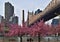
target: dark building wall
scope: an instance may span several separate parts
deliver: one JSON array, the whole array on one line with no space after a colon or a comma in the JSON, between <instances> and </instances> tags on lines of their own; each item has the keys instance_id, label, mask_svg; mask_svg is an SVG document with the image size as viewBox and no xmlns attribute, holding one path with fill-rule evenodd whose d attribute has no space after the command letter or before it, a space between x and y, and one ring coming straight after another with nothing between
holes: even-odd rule
<instances>
[{"instance_id":1,"label":"dark building wall","mask_svg":"<svg viewBox=\"0 0 60 42\"><path fill-rule=\"evenodd\" d=\"M59 23L59 19L53 19L51 24L54 26L58 25Z\"/></svg>"},{"instance_id":2,"label":"dark building wall","mask_svg":"<svg viewBox=\"0 0 60 42\"><path fill-rule=\"evenodd\" d=\"M14 11L14 6L11 5L11 3L7 2L5 4L5 18L7 22L9 20L12 15L13 17Z\"/></svg>"},{"instance_id":3,"label":"dark building wall","mask_svg":"<svg viewBox=\"0 0 60 42\"><path fill-rule=\"evenodd\" d=\"M0 23L3 23L4 21L4 17L0 15Z\"/></svg>"},{"instance_id":4,"label":"dark building wall","mask_svg":"<svg viewBox=\"0 0 60 42\"><path fill-rule=\"evenodd\" d=\"M16 16L15 15L12 19L12 23L17 24L18 24L18 17Z\"/></svg>"},{"instance_id":5,"label":"dark building wall","mask_svg":"<svg viewBox=\"0 0 60 42\"><path fill-rule=\"evenodd\" d=\"M1 21L3 24L4 21L4 17L2 15L2 19Z\"/></svg>"}]
</instances>

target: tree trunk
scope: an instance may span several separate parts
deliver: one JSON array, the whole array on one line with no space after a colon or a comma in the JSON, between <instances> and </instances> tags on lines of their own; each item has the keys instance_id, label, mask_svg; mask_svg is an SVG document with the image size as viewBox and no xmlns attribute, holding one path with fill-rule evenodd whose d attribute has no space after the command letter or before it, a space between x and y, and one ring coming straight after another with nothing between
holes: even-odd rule
<instances>
[{"instance_id":1,"label":"tree trunk","mask_svg":"<svg viewBox=\"0 0 60 42\"><path fill-rule=\"evenodd\" d=\"M40 42L41 38L40 39L40 34L38 34L38 42Z\"/></svg>"},{"instance_id":2,"label":"tree trunk","mask_svg":"<svg viewBox=\"0 0 60 42\"><path fill-rule=\"evenodd\" d=\"M20 42L22 42L22 36L20 36Z\"/></svg>"}]
</instances>

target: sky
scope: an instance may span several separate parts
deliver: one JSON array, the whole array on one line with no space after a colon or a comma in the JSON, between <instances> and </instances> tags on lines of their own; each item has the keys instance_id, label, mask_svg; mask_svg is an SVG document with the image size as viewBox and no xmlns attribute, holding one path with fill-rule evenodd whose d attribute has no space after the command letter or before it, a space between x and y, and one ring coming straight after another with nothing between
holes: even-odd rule
<instances>
[{"instance_id":1,"label":"sky","mask_svg":"<svg viewBox=\"0 0 60 42\"><path fill-rule=\"evenodd\" d=\"M10 2L14 7L14 14L19 17L19 24L23 23L22 22L21 19L22 21L22 10L25 10L25 21L27 19L27 15L28 9L31 13L33 10L33 12L37 10L38 9L44 10L46 6L50 3L51 0L0 0L0 15L4 16L5 12L5 7L4 9L5 5L4 6L5 2Z\"/></svg>"}]
</instances>

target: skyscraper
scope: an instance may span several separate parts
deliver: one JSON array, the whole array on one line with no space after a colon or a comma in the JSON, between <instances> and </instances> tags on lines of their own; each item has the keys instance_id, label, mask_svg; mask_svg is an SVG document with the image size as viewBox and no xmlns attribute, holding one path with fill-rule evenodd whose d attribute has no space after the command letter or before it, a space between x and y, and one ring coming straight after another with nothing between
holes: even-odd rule
<instances>
[{"instance_id":1,"label":"skyscraper","mask_svg":"<svg viewBox=\"0 0 60 42\"><path fill-rule=\"evenodd\" d=\"M14 11L14 6L12 6L12 4L8 2L6 2L5 5L5 18L7 23L12 15L13 17Z\"/></svg>"},{"instance_id":2,"label":"skyscraper","mask_svg":"<svg viewBox=\"0 0 60 42\"><path fill-rule=\"evenodd\" d=\"M51 24L54 26L58 25L59 23L59 19L53 19Z\"/></svg>"},{"instance_id":3,"label":"skyscraper","mask_svg":"<svg viewBox=\"0 0 60 42\"><path fill-rule=\"evenodd\" d=\"M12 23L14 24L18 24L18 17L16 16L15 15L12 19Z\"/></svg>"},{"instance_id":4,"label":"skyscraper","mask_svg":"<svg viewBox=\"0 0 60 42\"><path fill-rule=\"evenodd\" d=\"M18 16L15 16L15 13L11 18L10 16L9 23L14 24L18 24Z\"/></svg>"},{"instance_id":5,"label":"skyscraper","mask_svg":"<svg viewBox=\"0 0 60 42\"><path fill-rule=\"evenodd\" d=\"M0 22L1 24L4 20L3 16L0 15Z\"/></svg>"}]
</instances>

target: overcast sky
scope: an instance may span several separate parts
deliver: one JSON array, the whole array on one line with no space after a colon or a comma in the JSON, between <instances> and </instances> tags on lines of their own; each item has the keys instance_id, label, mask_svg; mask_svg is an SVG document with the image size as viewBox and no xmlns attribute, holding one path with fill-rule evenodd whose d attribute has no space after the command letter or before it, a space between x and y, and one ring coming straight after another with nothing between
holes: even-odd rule
<instances>
[{"instance_id":1,"label":"overcast sky","mask_svg":"<svg viewBox=\"0 0 60 42\"><path fill-rule=\"evenodd\" d=\"M4 16L4 6L5 2L10 2L14 7L14 14L19 17L19 24L21 24L22 16L22 10L25 10L25 18L27 18L27 13L28 9L30 11L36 11L39 7L39 9L44 10L45 8L51 0L0 0L0 15Z\"/></svg>"}]
</instances>

